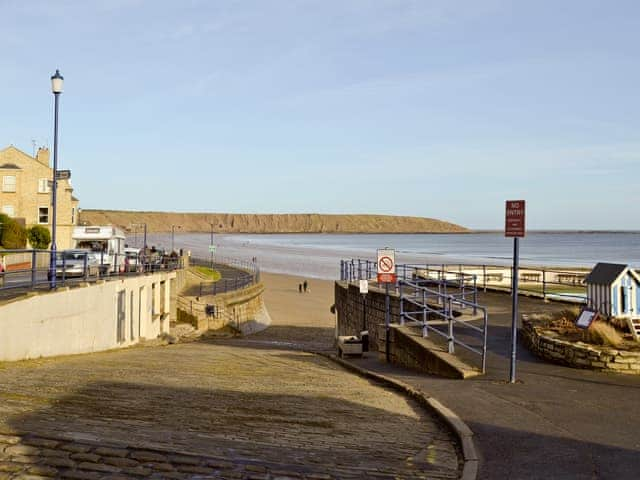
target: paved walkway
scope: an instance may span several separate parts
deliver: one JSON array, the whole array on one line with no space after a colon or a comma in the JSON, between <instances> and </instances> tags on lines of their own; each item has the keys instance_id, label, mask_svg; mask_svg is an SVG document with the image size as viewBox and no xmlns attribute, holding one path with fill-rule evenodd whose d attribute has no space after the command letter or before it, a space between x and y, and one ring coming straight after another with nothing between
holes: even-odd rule
<instances>
[{"instance_id":1,"label":"paved walkway","mask_svg":"<svg viewBox=\"0 0 640 480\"><path fill-rule=\"evenodd\" d=\"M411 384L455 411L475 433L475 442L481 458L479 478L485 479L640 479L640 377L581 370L548 363L535 357L520 343L519 348L516 384L508 384L509 370L511 300L508 295L497 293L480 294L480 302L490 307L489 350L486 376L465 380L451 380L419 374L397 367L388 365L372 354L362 360L354 359L353 363ZM291 342L300 348L327 349L333 340L334 326L332 317L327 318L327 306L333 302L333 282L315 283L313 298L297 295L293 277L282 277L293 285L285 284L281 278L267 278L266 300L274 319L274 327L242 341L258 343ZM564 309L566 305L521 297L520 301L521 313L527 313Z\"/></svg>"},{"instance_id":2,"label":"paved walkway","mask_svg":"<svg viewBox=\"0 0 640 480\"><path fill-rule=\"evenodd\" d=\"M456 412L474 432L476 445L481 456L480 479L640 479L640 377L581 370L548 363L532 355L523 345L519 345L517 372L518 384L508 384L510 341L510 296L501 294L489 293L480 296L480 303L490 306L489 352L486 376L463 381L443 379L419 374L381 362L373 355L353 363L376 372L386 374L410 384L431 395ZM564 308L562 304L544 304L540 300L521 298L520 303L522 313Z\"/></svg>"},{"instance_id":3,"label":"paved walkway","mask_svg":"<svg viewBox=\"0 0 640 480\"><path fill-rule=\"evenodd\" d=\"M87 479L110 478L227 478L246 479L417 478L456 479L460 468L455 442L446 429L421 408L399 394L377 386L347 372L322 357L298 351L254 345L199 343L158 347L134 348L120 351L0 365L0 479L17 478L33 479L46 477Z\"/></svg>"}]
</instances>

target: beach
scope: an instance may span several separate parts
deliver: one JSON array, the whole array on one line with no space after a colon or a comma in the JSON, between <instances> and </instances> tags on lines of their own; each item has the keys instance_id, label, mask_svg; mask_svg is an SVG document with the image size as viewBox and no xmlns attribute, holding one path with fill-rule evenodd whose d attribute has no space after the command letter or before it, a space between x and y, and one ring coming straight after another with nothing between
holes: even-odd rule
<instances>
[{"instance_id":1,"label":"beach","mask_svg":"<svg viewBox=\"0 0 640 480\"><path fill-rule=\"evenodd\" d=\"M314 279L290 275L267 273L262 273L261 278L265 286L264 300L272 320L271 326L266 330L251 336L250 341L289 346L310 349L327 349L333 345L335 326L335 316L330 312L330 308L333 303L334 285L333 281ZM298 293L298 286L306 279L308 283L308 291L304 293Z\"/></svg>"}]
</instances>

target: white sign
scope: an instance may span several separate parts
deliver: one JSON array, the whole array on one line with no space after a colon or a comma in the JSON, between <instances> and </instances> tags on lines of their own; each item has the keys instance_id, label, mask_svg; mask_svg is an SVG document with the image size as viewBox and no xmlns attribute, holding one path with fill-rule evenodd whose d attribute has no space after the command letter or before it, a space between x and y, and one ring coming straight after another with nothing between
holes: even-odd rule
<instances>
[{"instance_id":1,"label":"white sign","mask_svg":"<svg viewBox=\"0 0 640 480\"><path fill-rule=\"evenodd\" d=\"M367 294L368 292L368 280L360 280L359 283L360 293L363 294Z\"/></svg>"},{"instance_id":2,"label":"white sign","mask_svg":"<svg viewBox=\"0 0 640 480\"><path fill-rule=\"evenodd\" d=\"M377 249L377 269L378 283L393 283L396 281L395 250L389 248Z\"/></svg>"},{"instance_id":3,"label":"white sign","mask_svg":"<svg viewBox=\"0 0 640 480\"><path fill-rule=\"evenodd\" d=\"M216 247L215 245L209 245L209 252L211 253L215 253Z\"/></svg>"}]
</instances>

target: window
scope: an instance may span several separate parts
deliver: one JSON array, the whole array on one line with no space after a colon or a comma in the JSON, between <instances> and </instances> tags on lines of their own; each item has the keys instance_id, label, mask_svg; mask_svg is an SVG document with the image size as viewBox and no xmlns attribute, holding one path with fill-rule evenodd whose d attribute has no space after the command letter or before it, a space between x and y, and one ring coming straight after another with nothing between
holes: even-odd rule
<instances>
[{"instance_id":1,"label":"window","mask_svg":"<svg viewBox=\"0 0 640 480\"><path fill-rule=\"evenodd\" d=\"M5 192L16 192L16 177L13 175L5 175L7 176L3 176L2 185L2 191Z\"/></svg>"},{"instance_id":2,"label":"window","mask_svg":"<svg viewBox=\"0 0 640 480\"><path fill-rule=\"evenodd\" d=\"M2 212L10 217L14 217L15 213L14 208L12 205L4 205L2 208Z\"/></svg>"},{"instance_id":3,"label":"window","mask_svg":"<svg viewBox=\"0 0 640 480\"><path fill-rule=\"evenodd\" d=\"M49 193L50 191L49 183L49 179L45 178L41 178L38 182L38 193Z\"/></svg>"},{"instance_id":4,"label":"window","mask_svg":"<svg viewBox=\"0 0 640 480\"><path fill-rule=\"evenodd\" d=\"M71 209L71 224L74 225L75 225L75 207Z\"/></svg>"},{"instance_id":5,"label":"window","mask_svg":"<svg viewBox=\"0 0 640 480\"><path fill-rule=\"evenodd\" d=\"M48 224L49 222L49 208L47 207L39 207L38 212L38 223L41 224Z\"/></svg>"}]
</instances>

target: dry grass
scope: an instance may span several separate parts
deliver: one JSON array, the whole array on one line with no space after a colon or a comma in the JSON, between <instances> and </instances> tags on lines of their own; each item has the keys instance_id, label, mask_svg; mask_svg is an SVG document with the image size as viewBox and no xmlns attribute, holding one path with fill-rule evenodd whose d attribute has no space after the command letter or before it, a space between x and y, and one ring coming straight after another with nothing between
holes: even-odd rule
<instances>
[{"instance_id":1,"label":"dry grass","mask_svg":"<svg viewBox=\"0 0 640 480\"><path fill-rule=\"evenodd\" d=\"M607 346L616 347L620 345L623 341L623 338L620 332L611 324L603 321L597 321L592 324L590 328L585 331L586 340L590 343Z\"/></svg>"}]
</instances>

